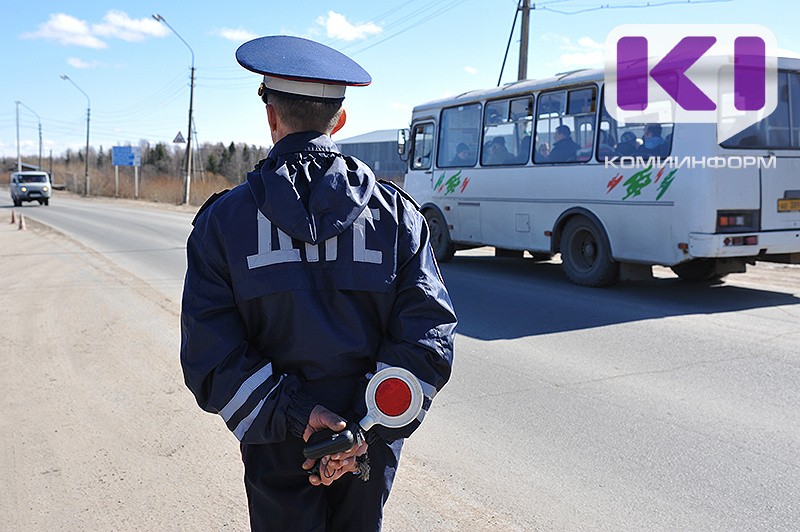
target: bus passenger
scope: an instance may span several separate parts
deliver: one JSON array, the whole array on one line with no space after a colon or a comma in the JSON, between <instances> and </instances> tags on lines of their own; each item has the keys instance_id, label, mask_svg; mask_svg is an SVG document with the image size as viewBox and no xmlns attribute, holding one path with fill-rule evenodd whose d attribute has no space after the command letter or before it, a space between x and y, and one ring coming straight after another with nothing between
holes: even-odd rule
<instances>
[{"instance_id":1,"label":"bus passenger","mask_svg":"<svg viewBox=\"0 0 800 532\"><path fill-rule=\"evenodd\" d=\"M499 136L492 140L488 148L488 154L486 164L495 165L509 164L513 162L513 157L508 150L505 143L505 137Z\"/></svg>"},{"instance_id":2,"label":"bus passenger","mask_svg":"<svg viewBox=\"0 0 800 532\"><path fill-rule=\"evenodd\" d=\"M531 145L531 140L532 140L530 135L525 135L520 142L518 154L514 162L519 163L523 163L530 157Z\"/></svg>"},{"instance_id":3,"label":"bus passenger","mask_svg":"<svg viewBox=\"0 0 800 532\"><path fill-rule=\"evenodd\" d=\"M616 148L615 155L625 157L633 156L636 152L639 146L639 143L634 133L630 131L624 131L620 137L620 141Z\"/></svg>"},{"instance_id":4,"label":"bus passenger","mask_svg":"<svg viewBox=\"0 0 800 532\"><path fill-rule=\"evenodd\" d=\"M653 156L658 157L666 156L669 151L669 146L662 136L662 128L660 124L656 123L651 123L646 125L643 136L643 143L638 149L636 154L645 157Z\"/></svg>"},{"instance_id":5,"label":"bus passenger","mask_svg":"<svg viewBox=\"0 0 800 532\"><path fill-rule=\"evenodd\" d=\"M537 154L538 154L536 158L538 163L539 159L546 162L548 157L550 153L550 145L546 142L542 142L539 146L537 150Z\"/></svg>"},{"instance_id":6,"label":"bus passenger","mask_svg":"<svg viewBox=\"0 0 800 532\"><path fill-rule=\"evenodd\" d=\"M577 152L580 147L571 137L571 129L566 125L562 124L556 128L554 137L555 141L548 157L547 162L572 162L577 160Z\"/></svg>"},{"instance_id":7,"label":"bus passenger","mask_svg":"<svg viewBox=\"0 0 800 532\"><path fill-rule=\"evenodd\" d=\"M603 160L607 158L612 157L614 153L614 141L610 134L606 131L600 129L599 136L599 142L597 150L598 159ZM591 148L591 145L588 147Z\"/></svg>"},{"instance_id":8,"label":"bus passenger","mask_svg":"<svg viewBox=\"0 0 800 532\"><path fill-rule=\"evenodd\" d=\"M468 145L462 142L458 144L456 150L456 154L450 162L450 166L473 166L474 163L472 159L471 151Z\"/></svg>"}]
</instances>

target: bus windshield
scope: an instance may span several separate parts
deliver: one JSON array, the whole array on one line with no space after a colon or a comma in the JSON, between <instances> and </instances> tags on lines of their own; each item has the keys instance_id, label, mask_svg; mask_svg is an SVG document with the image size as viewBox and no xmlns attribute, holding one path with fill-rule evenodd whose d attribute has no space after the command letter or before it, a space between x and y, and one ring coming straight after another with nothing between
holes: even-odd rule
<instances>
[{"instance_id":1,"label":"bus windshield","mask_svg":"<svg viewBox=\"0 0 800 532\"><path fill-rule=\"evenodd\" d=\"M778 101L776 109L767 117L730 138L720 145L726 148L755 149L800 149L800 72L780 71L778 75Z\"/></svg>"}]
</instances>

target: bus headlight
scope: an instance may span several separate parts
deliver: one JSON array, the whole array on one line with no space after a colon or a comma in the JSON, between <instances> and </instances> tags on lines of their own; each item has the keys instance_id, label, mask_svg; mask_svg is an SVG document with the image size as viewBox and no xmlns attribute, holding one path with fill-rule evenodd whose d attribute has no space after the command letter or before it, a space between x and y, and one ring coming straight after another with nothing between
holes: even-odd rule
<instances>
[{"instance_id":1,"label":"bus headlight","mask_svg":"<svg viewBox=\"0 0 800 532\"><path fill-rule=\"evenodd\" d=\"M21 187L21 192L27 192L27 187L23 187L25 186Z\"/></svg>"},{"instance_id":2,"label":"bus headlight","mask_svg":"<svg viewBox=\"0 0 800 532\"><path fill-rule=\"evenodd\" d=\"M45 186L41 188L43 189L42 190L45 192L46 192L50 189L46 186Z\"/></svg>"}]
</instances>

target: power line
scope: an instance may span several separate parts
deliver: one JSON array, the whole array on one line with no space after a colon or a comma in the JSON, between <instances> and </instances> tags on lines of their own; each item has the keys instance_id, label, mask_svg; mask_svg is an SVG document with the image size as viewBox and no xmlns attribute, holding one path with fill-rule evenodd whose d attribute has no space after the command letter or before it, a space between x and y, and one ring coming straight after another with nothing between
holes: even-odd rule
<instances>
[{"instance_id":1,"label":"power line","mask_svg":"<svg viewBox=\"0 0 800 532\"><path fill-rule=\"evenodd\" d=\"M670 5L684 5L689 4L696 5L700 4L729 2L733 0L668 0L656 2L648 1L642 4L627 4L617 5L605 4L593 7L588 7L570 11L548 7L550 5L561 3L565 3L572 0L547 0L531 4L531 10L549 11L555 13L566 15L575 15L605 9L637 9L659 7ZM503 63L498 80L498 87L500 84L508 55L517 17L521 4L517 1L517 9L505 53Z\"/></svg>"},{"instance_id":2,"label":"power line","mask_svg":"<svg viewBox=\"0 0 800 532\"><path fill-rule=\"evenodd\" d=\"M560 3L569 2L574 0L548 0L546 1L540 2L536 2L537 7L538 6L543 6Z\"/></svg>"},{"instance_id":3,"label":"power line","mask_svg":"<svg viewBox=\"0 0 800 532\"><path fill-rule=\"evenodd\" d=\"M439 5L448 0L434 0L402 16L397 20L388 23L381 28L381 33L369 36L358 42L352 42L341 47L340 50L346 50L381 37L385 37L386 33L404 24L409 21L414 21L418 18L422 18L426 12L436 8ZM333 39L330 41L341 41L341 39ZM414 1L406 3L402 6L406 6Z\"/></svg>"},{"instance_id":4,"label":"power line","mask_svg":"<svg viewBox=\"0 0 800 532\"><path fill-rule=\"evenodd\" d=\"M507 45L505 52L503 61L498 79L497 86L499 86L501 82L511 44L515 29L516 23L519 13L520 9L518 7L515 11L515 16L513 21L512 26Z\"/></svg>"},{"instance_id":5,"label":"power line","mask_svg":"<svg viewBox=\"0 0 800 532\"><path fill-rule=\"evenodd\" d=\"M344 42L347 43L336 48L340 51L355 49L350 55L357 55L369 49L379 45L412 29L418 28L425 23L463 4L463 0L435 0L425 3L420 7L413 6L412 10L404 12L406 8L420 0L408 0L371 18L367 23L374 23L392 15L401 15L396 19L391 21L381 27L381 33L368 36L356 42L347 42L342 39L332 38L322 41L329 45ZM222 76L204 77L202 86L207 89L216 88L248 88L252 82L252 76L241 75L240 70L233 67L221 66L223 67L205 67L206 70L215 70L223 74ZM226 71L236 71L238 75L228 76L223 76ZM231 84L231 81L248 83Z\"/></svg>"},{"instance_id":6,"label":"power line","mask_svg":"<svg viewBox=\"0 0 800 532\"><path fill-rule=\"evenodd\" d=\"M630 9L660 7L670 5L702 4L713 3L726 3L733 0L668 0L660 2L646 2L643 4L635 4L615 5L607 4L570 11L546 7L550 4L536 3L532 9L537 10L544 10L565 15L574 15L594 11L605 9ZM555 0L549 3L557 3L557 0Z\"/></svg>"},{"instance_id":7,"label":"power line","mask_svg":"<svg viewBox=\"0 0 800 532\"><path fill-rule=\"evenodd\" d=\"M420 17L424 17L425 23L451 10L462 5L461 1L456 0L440 8L436 11L431 12L430 8L434 8L443 2L434 2L430 4L425 8L418 10ZM404 27L398 31L364 47L352 52L353 56L361 53L385 42L404 33L409 30L421 27L417 20L413 20L410 24ZM406 19L411 20L409 15Z\"/></svg>"},{"instance_id":8,"label":"power line","mask_svg":"<svg viewBox=\"0 0 800 532\"><path fill-rule=\"evenodd\" d=\"M117 109L113 112L107 112L103 114L108 117L123 117L131 115L141 116L142 110L154 104L162 102L166 98L171 98L175 95L184 93L187 85L183 74L179 74L157 90L136 103L132 103L130 106Z\"/></svg>"}]
</instances>

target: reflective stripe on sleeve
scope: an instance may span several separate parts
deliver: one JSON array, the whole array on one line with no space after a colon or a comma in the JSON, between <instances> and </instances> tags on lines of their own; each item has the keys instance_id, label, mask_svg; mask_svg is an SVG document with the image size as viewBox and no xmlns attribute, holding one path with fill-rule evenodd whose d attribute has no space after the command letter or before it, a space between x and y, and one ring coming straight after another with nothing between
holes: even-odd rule
<instances>
[{"instance_id":1,"label":"reflective stripe on sleeve","mask_svg":"<svg viewBox=\"0 0 800 532\"><path fill-rule=\"evenodd\" d=\"M282 375L278 381L250 413L247 417L242 420L233 432L239 441L243 440L244 435L249 429L262 408L266 400L280 384L286 375Z\"/></svg>"},{"instance_id":2,"label":"reflective stripe on sleeve","mask_svg":"<svg viewBox=\"0 0 800 532\"><path fill-rule=\"evenodd\" d=\"M269 363L263 367L247 379L240 387L234 396L224 408L219 413L227 424L230 419L245 403L249 398L253 391L266 381L272 374L272 365ZM257 409L260 409L260 403Z\"/></svg>"}]
</instances>

